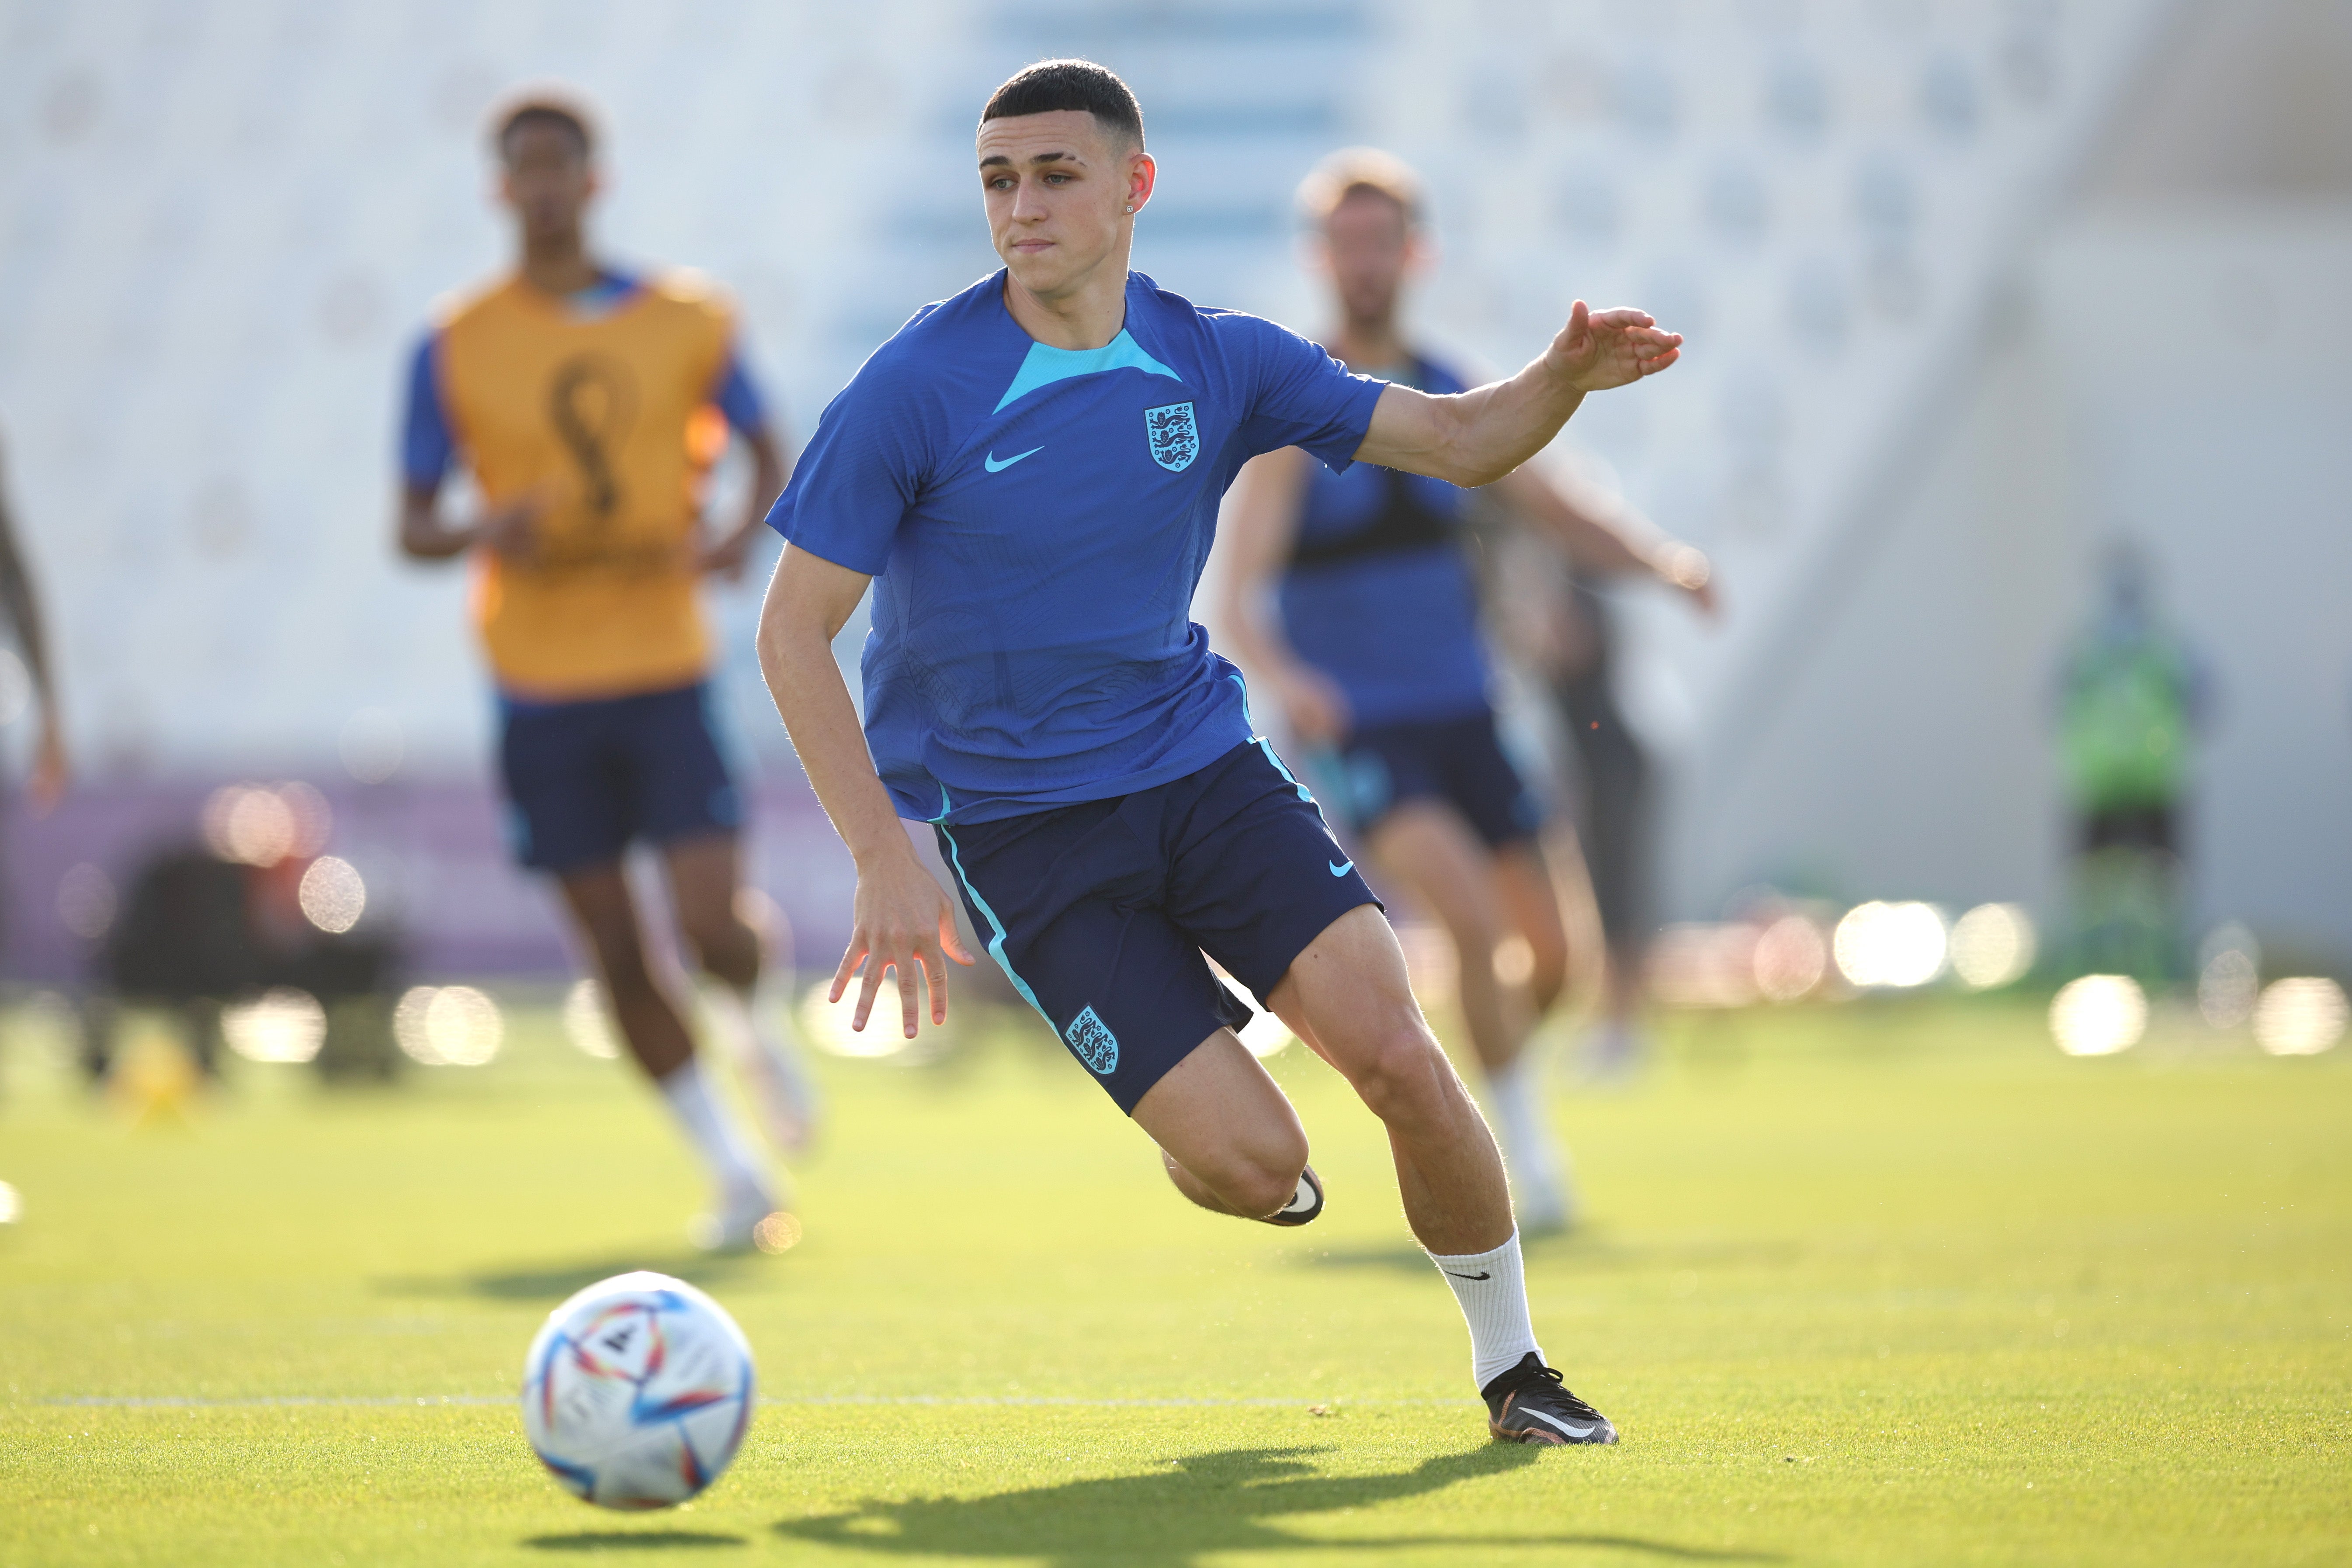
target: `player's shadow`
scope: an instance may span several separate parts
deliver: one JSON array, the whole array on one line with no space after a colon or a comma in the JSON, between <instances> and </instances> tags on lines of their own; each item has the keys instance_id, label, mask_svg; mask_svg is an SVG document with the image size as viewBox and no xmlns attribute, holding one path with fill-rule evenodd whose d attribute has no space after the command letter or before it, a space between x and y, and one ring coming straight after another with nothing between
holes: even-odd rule
<instances>
[{"instance_id":1,"label":"player's shadow","mask_svg":"<svg viewBox=\"0 0 2352 1568\"><path fill-rule=\"evenodd\" d=\"M724 1533L672 1530L636 1531L614 1530L541 1535L525 1539L520 1544L539 1550L599 1552L616 1551L743 1546L749 1543L746 1537Z\"/></svg>"},{"instance_id":2,"label":"player's shadow","mask_svg":"<svg viewBox=\"0 0 2352 1568\"><path fill-rule=\"evenodd\" d=\"M586 1286L625 1272L644 1269L667 1274L708 1290L723 1283L749 1260L740 1257L694 1252L656 1252L576 1261L552 1261L527 1267L440 1275L384 1277L373 1281L379 1292L400 1295L471 1295L498 1301L555 1301Z\"/></svg>"},{"instance_id":3,"label":"player's shadow","mask_svg":"<svg viewBox=\"0 0 2352 1568\"><path fill-rule=\"evenodd\" d=\"M1455 1483L1545 1462L1541 1450L1528 1447L1492 1445L1428 1459L1410 1470L1365 1476L1325 1476L1307 1461L1311 1448L1245 1448L1184 1457L1144 1475L1080 1480L984 1497L873 1500L847 1511L779 1521L772 1529L788 1539L910 1556L1039 1559L1064 1568L1105 1562L1181 1568L1208 1554L1257 1551L1521 1546L1591 1549L1645 1554L1670 1561L1763 1563L1779 1558L1622 1535L1570 1531L1546 1534L1317 1536L1291 1533L1270 1521L1297 1516L1334 1514L1434 1492Z\"/></svg>"}]
</instances>

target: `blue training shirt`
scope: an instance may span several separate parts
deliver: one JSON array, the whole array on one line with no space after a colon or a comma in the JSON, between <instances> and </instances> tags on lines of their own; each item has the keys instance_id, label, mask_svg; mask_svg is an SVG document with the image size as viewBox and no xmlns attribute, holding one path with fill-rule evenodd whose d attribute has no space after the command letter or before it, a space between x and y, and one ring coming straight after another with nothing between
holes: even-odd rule
<instances>
[{"instance_id":1,"label":"blue training shirt","mask_svg":"<svg viewBox=\"0 0 2352 1568\"><path fill-rule=\"evenodd\" d=\"M1312 472L1303 495L1292 563L1280 580L1278 601L1286 638L1298 657L1339 684L1358 727L1460 718L1484 711L1489 701L1489 665L1479 626L1477 593L1461 538L1467 493L1443 480L1399 473L1367 464L1343 473ZM1392 380L1436 395L1465 391L1461 379L1444 366L1421 358ZM1414 526L1400 527L1399 509L1411 508Z\"/></svg>"},{"instance_id":2,"label":"blue training shirt","mask_svg":"<svg viewBox=\"0 0 2352 1568\"><path fill-rule=\"evenodd\" d=\"M871 357L827 408L769 523L801 549L877 579L871 631L863 654L866 737L878 771L904 816L961 824L1144 790L1198 770L1252 737L1241 678L1189 616L1224 490L1247 458L1294 444L1343 470L1362 441L1384 383L1353 375L1314 344L1260 318L1198 307L1130 273L1124 328L1106 348L1070 351L1034 342L1009 315L1002 270L952 298L926 307Z\"/></svg>"}]
</instances>

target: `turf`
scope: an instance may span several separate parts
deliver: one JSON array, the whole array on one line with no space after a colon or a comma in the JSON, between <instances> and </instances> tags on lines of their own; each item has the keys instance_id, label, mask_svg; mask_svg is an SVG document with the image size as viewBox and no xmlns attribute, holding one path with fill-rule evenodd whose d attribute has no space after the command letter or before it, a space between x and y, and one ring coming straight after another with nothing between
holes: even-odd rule
<instances>
[{"instance_id":1,"label":"turf","mask_svg":"<svg viewBox=\"0 0 2352 1568\"><path fill-rule=\"evenodd\" d=\"M395 1092L320 1092L302 1069L247 1067L182 1125L87 1101L15 1014L0 1058L0 1176L23 1194L23 1220L0 1229L0 1563L537 1564L605 1552L636 1563L2338 1563L2351 1560L2352 1054L2297 1062L2164 1041L2110 1061L2058 1058L2030 1004L1938 1002L1688 1018L1673 1024L1657 1070L1623 1090L1560 1099L1591 1208L1584 1231L1530 1251L1538 1328L1552 1356L1625 1433L1618 1449L1533 1451L1487 1445L1452 1301L1402 1228L1378 1132L1329 1074L1295 1051L1276 1063L1307 1114L1332 1207L1311 1231L1284 1232L1197 1215L1167 1191L1148 1149L1075 1068L1009 1018L937 1066L831 1062L832 1141L802 1177L807 1240L787 1257L706 1263L675 1241L698 1186L648 1101L615 1067L572 1054L547 1010L517 1012L506 1053L489 1068L422 1072ZM575 1285L635 1265L684 1273L730 1306L759 1351L765 1404L737 1466L697 1505L655 1517L604 1514L561 1496L530 1459L509 1401L522 1349L545 1310Z\"/></svg>"}]
</instances>

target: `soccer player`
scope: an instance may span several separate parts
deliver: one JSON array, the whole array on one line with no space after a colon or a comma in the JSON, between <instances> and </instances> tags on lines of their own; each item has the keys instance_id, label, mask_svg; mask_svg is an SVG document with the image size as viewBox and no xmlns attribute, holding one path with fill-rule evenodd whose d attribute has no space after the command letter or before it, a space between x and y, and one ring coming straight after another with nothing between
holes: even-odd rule
<instances>
[{"instance_id":1,"label":"soccer player","mask_svg":"<svg viewBox=\"0 0 2352 1568\"><path fill-rule=\"evenodd\" d=\"M731 311L707 284L688 274L628 272L590 256L583 219L601 185L590 115L569 98L540 95L516 101L496 119L492 142L519 255L514 269L444 310L414 355L406 416L399 545L415 559L474 558L473 610L499 695L501 765L515 851L524 866L551 873L593 959L621 1034L714 1176L719 1200L695 1228L707 1246L745 1248L779 1203L776 1186L703 1074L685 1017L647 957L622 856L633 839L658 847L685 946L710 977L712 1011L772 1141L789 1152L808 1136L814 1102L778 1021L786 1015L762 990L762 941L739 912L738 833L742 810L715 736L705 681L711 655L697 587L704 573L739 574L753 531L785 476L783 452L740 357ZM714 540L703 537L700 492L731 425L754 460L751 503L740 521ZM443 513L444 476L462 460L481 494L479 515L461 521Z\"/></svg>"},{"instance_id":2,"label":"soccer player","mask_svg":"<svg viewBox=\"0 0 2352 1568\"><path fill-rule=\"evenodd\" d=\"M40 727L26 783L26 792L36 816L45 814L63 797L69 775L60 708L56 694L41 610L29 565L21 551L6 498L4 472L0 472L0 630L13 634L20 650L32 699L38 711Z\"/></svg>"},{"instance_id":3,"label":"soccer player","mask_svg":"<svg viewBox=\"0 0 2352 1568\"><path fill-rule=\"evenodd\" d=\"M761 653L770 686L812 782L858 865L852 939L832 984L837 998L864 967L852 1023L863 1028L886 974L896 975L902 1030L916 1034L919 971L935 1025L946 1019L947 960L966 963L946 894L919 861L898 819L928 820L989 953L1081 1063L1156 1144L1179 1191L1210 1210L1289 1226L1312 1220L1324 1201L1294 1109L1231 1030L1250 1015L1202 957L1212 956L1350 1082L1389 1132L1408 1220L1461 1301L1495 1437L1522 1442L1609 1442L1614 1430L1548 1368L1532 1333L1505 1176L1488 1130L1415 1006L1394 934L1302 786L1251 728L1242 681L1188 616L1223 490L1247 457L1294 444L1340 468L1357 457L1473 485L1496 479L1549 443L1585 394L1672 365L1680 341L1639 311L1574 312L1546 354L1513 379L1444 399L1351 374L1305 340L1252 316L1196 307L1128 267L1136 223L1156 184L1139 107L1123 81L1097 64L1059 59L1024 68L992 95L977 132L977 176L1002 271L916 314L829 406L772 521L789 541L761 611ZM863 731L829 645L873 583Z\"/></svg>"},{"instance_id":4,"label":"soccer player","mask_svg":"<svg viewBox=\"0 0 2352 1568\"><path fill-rule=\"evenodd\" d=\"M1540 1081L1525 1048L1535 1024L1564 988L1569 954L1555 883L1538 841L1543 813L1499 744L1474 577L1465 552L1468 495L1448 482L1366 463L1335 473L1296 445L1255 459L1241 471L1229 508L1221 622L1244 668L1269 686L1297 743L1328 757L1332 789L1373 860L1445 928L1458 955L1458 998L1507 1157L1522 1231L1560 1230L1572 1220L1571 1197L1543 1119ZM1302 184L1298 199L1329 285L1337 320L1324 345L1351 370L1429 394L1459 395L1466 383L1445 361L1407 343L1398 319L1403 286L1423 259L1421 183L1400 160L1372 149L1349 149L1326 159ZM1521 468L1491 486L1512 512L1548 531L1577 562L1597 570L1643 570L1709 602L1706 558Z\"/></svg>"}]
</instances>

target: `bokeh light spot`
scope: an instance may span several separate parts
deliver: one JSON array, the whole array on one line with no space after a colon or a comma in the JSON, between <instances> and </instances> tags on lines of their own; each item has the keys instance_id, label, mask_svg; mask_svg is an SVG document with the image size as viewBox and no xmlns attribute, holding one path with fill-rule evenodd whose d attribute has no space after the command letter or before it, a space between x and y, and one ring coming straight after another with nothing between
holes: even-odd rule
<instances>
[{"instance_id":1,"label":"bokeh light spot","mask_svg":"<svg viewBox=\"0 0 2352 1568\"><path fill-rule=\"evenodd\" d=\"M1905 988L1924 986L1937 977L1945 967L1949 945L1943 917L1932 905L1917 902L1888 903L1874 901L1853 908L1840 920L1833 935L1832 951L1839 972L1855 987Z\"/></svg>"},{"instance_id":2,"label":"bokeh light spot","mask_svg":"<svg viewBox=\"0 0 2352 1568\"><path fill-rule=\"evenodd\" d=\"M1949 951L1951 967L1964 985L1981 991L2010 985L2023 977L2032 968L2038 952L2037 934L2031 917L2021 906L2012 904L1983 904L1969 910L1952 925Z\"/></svg>"},{"instance_id":3,"label":"bokeh light spot","mask_svg":"<svg viewBox=\"0 0 2352 1568\"><path fill-rule=\"evenodd\" d=\"M780 1254L798 1244L803 1237L803 1228L796 1216L785 1211L777 1211L763 1218L752 1228L752 1240L762 1253Z\"/></svg>"},{"instance_id":4,"label":"bokeh light spot","mask_svg":"<svg viewBox=\"0 0 2352 1568\"><path fill-rule=\"evenodd\" d=\"M866 1027L862 1032L850 1028L859 982L855 978L838 1004L828 1002L824 987L812 987L804 995L797 1013L803 1034L813 1045L835 1056L856 1059L879 1059L898 1055L911 1043L903 1036L898 994L889 976L877 994ZM919 1008L919 1022L928 1026L928 1011Z\"/></svg>"},{"instance_id":5,"label":"bokeh light spot","mask_svg":"<svg viewBox=\"0 0 2352 1568\"><path fill-rule=\"evenodd\" d=\"M503 1041L503 1018L494 999L478 988L463 986L436 987L418 986L404 993L394 1012L394 1037L402 1051L422 1066L481 1066L494 1060Z\"/></svg>"},{"instance_id":6,"label":"bokeh light spot","mask_svg":"<svg viewBox=\"0 0 2352 1568\"><path fill-rule=\"evenodd\" d=\"M333 856L323 856L312 862L305 871L299 887L298 899L303 915L320 931L332 935L347 934L359 921L366 907L366 889L359 872L347 862Z\"/></svg>"},{"instance_id":7,"label":"bokeh light spot","mask_svg":"<svg viewBox=\"0 0 2352 1568\"><path fill-rule=\"evenodd\" d=\"M0 1224L14 1224L20 1219L22 1209L21 1200L16 1189L11 1185L0 1180Z\"/></svg>"},{"instance_id":8,"label":"bokeh light spot","mask_svg":"<svg viewBox=\"0 0 2352 1568\"><path fill-rule=\"evenodd\" d=\"M2339 983L2326 977L2305 977L2279 979L2263 989L2252 1012L2253 1034L2262 1049L2273 1056L2304 1056L2319 1054L2336 1045L2346 1032L2348 1013L2347 995Z\"/></svg>"},{"instance_id":9,"label":"bokeh light spot","mask_svg":"<svg viewBox=\"0 0 2352 1568\"><path fill-rule=\"evenodd\" d=\"M2059 1049L2068 1055L2083 1057L2110 1055L2127 1050L2144 1036L2149 1011L2145 995L2137 981L2126 976L2091 975L2076 978L2057 991L2049 1011L2049 1027Z\"/></svg>"},{"instance_id":10,"label":"bokeh light spot","mask_svg":"<svg viewBox=\"0 0 2352 1568\"><path fill-rule=\"evenodd\" d=\"M221 1019L222 1035L233 1051L248 1061L268 1063L305 1063L316 1058L326 1035L326 1016L320 1002L308 992L291 987L270 989L256 1000L224 1009Z\"/></svg>"},{"instance_id":11,"label":"bokeh light spot","mask_svg":"<svg viewBox=\"0 0 2352 1568\"><path fill-rule=\"evenodd\" d=\"M1757 992L1769 1000L1784 1003L1799 1000L1813 992L1826 977L1830 960L1829 944L1816 922L1803 915L1791 914L1773 921L1758 935L1752 958Z\"/></svg>"}]
</instances>

